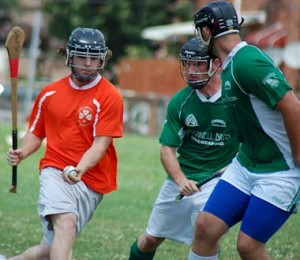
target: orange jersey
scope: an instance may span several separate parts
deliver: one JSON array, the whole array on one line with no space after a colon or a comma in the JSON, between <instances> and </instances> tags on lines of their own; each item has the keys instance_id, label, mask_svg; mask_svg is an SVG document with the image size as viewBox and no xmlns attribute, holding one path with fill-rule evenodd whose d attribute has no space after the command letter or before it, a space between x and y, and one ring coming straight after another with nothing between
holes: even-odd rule
<instances>
[{"instance_id":1,"label":"orange jersey","mask_svg":"<svg viewBox=\"0 0 300 260\"><path fill-rule=\"evenodd\" d=\"M32 133L41 138L46 137L47 141L46 150L44 156L40 161L40 169L50 166L62 169L68 165L72 165L76 166L85 152L89 149L93 142L94 136L106 136L116 138L121 137L123 133L123 103L122 98L118 90L107 80L103 77L99 76L91 83L79 88L71 81L70 77L66 77L43 88L36 99L31 115L29 123L29 129ZM117 189L117 157L113 142L111 142L105 154L96 166L83 174L82 181L89 187L95 191L104 194Z\"/></svg>"}]
</instances>

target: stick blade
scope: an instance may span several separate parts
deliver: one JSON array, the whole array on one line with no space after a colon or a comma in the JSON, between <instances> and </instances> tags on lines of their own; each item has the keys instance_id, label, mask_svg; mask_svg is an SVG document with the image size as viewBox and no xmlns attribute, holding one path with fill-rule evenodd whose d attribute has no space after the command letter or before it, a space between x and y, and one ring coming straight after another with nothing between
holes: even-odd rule
<instances>
[{"instance_id":1,"label":"stick blade","mask_svg":"<svg viewBox=\"0 0 300 260\"><path fill-rule=\"evenodd\" d=\"M22 28L18 26L14 26L9 32L8 37L7 35L5 46L9 55L9 59L13 59L21 57L20 56L21 52L25 39L25 34Z\"/></svg>"}]
</instances>

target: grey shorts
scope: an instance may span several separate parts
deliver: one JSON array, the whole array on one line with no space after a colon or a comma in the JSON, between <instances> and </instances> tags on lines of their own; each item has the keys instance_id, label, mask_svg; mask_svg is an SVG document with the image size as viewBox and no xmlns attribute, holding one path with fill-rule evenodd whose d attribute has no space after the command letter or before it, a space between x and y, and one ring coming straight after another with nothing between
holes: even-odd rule
<instances>
[{"instance_id":1,"label":"grey shorts","mask_svg":"<svg viewBox=\"0 0 300 260\"><path fill-rule=\"evenodd\" d=\"M74 213L77 218L77 236L79 235L87 222L92 218L93 214L103 197L103 194L96 193L85 185L82 181L74 185L71 185L64 181L61 175L61 170L49 167L42 170L40 176L40 188L38 204L38 213L41 218L44 232L44 239L48 245L52 244L54 234L52 226L48 220L47 216L55 214L70 213Z\"/></svg>"}]
</instances>

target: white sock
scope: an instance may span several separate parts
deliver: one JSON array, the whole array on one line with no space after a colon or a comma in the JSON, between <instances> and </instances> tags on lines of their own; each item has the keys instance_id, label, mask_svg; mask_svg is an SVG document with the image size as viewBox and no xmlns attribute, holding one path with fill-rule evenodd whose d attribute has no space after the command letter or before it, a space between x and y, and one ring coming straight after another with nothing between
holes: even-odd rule
<instances>
[{"instance_id":1,"label":"white sock","mask_svg":"<svg viewBox=\"0 0 300 260\"><path fill-rule=\"evenodd\" d=\"M214 256L200 256L196 254L190 249L190 251L189 255L188 260L218 260L218 254Z\"/></svg>"}]
</instances>

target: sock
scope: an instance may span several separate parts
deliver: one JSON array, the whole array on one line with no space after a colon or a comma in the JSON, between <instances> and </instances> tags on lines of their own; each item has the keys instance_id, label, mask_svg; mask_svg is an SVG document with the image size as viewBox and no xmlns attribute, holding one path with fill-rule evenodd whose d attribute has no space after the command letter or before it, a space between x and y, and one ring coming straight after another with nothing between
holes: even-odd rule
<instances>
[{"instance_id":1,"label":"sock","mask_svg":"<svg viewBox=\"0 0 300 260\"><path fill-rule=\"evenodd\" d=\"M196 254L190 250L190 251L189 255L188 260L218 260L218 254L214 256L200 256Z\"/></svg>"},{"instance_id":2,"label":"sock","mask_svg":"<svg viewBox=\"0 0 300 260\"><path fill-rule=\"evenodd\" d=\"M156 252L156 250L155 250L151 252L145 253L139 250L138 247L138 240L137 240L132 244L129 257L129 260L151 260L153 259Z\"/></svg>"}]
</instances>

